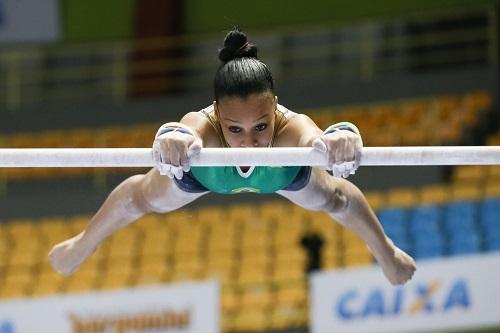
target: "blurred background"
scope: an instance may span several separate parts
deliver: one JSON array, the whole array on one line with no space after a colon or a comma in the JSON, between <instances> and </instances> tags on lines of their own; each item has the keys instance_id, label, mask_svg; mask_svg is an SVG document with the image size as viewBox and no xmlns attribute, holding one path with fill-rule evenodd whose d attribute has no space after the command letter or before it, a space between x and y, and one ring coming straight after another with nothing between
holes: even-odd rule
<instances>
[{"instance_id":1,"label":"blurred background","mask_svg":"<svg viewBox=\"0 0 500 333\"><path fill-rule=\"evenodd\" d=\"M218 65L217 52L227 31L238 25L259 48L259 56L273 71L280 103L297 112L306 113L322 128L339 121L351 121L360 128L365 146L500 145L500 111L498 106L499 54L499 1L495 0L264 1L140 0L0 0L0 147L150 147L157 128L164 122L178 120L185 113L203 108L212 102L212 80ZM221 284L221 332L309 332L308 274L312 271L374 265L374 261L361 240L320 213L307 212L275 196L250 194L229 196L211 194L175 213L147 216L109 238L77 273L67 279L55 274L48 265L46 254L54 244L81 231L112 189L130 175L148 170L100 168L36 169L0 169L0 299L5 300L63 293L81 293L216 277ZM475 254L481 255L500 250L500 166L422 167L362 167L351 180L362 189L394 242L420 261Z\"/></svg>"}]
</instances>

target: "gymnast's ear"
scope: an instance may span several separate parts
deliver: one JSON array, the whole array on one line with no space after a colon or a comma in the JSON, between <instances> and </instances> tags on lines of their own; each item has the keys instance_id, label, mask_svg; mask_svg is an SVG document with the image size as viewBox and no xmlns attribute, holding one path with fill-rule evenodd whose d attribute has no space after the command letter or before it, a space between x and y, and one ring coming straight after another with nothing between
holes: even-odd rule
<instances>
[{"instance_id":1,"label":"gymnast's ear","mask_svg":"<svg viewBox=\"0 0 500 333\"><path fill-rule=\"evenodd\" d=\"M275 95L274 97L275 101L275 107L277 107L278 103L278 96Z\"/></svg>"}]
</instances>

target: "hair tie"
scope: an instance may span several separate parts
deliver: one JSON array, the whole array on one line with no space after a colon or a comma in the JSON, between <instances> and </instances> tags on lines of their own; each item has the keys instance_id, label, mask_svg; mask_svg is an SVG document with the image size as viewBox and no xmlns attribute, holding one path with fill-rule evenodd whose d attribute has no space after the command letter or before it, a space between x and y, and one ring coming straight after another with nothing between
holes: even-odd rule
<instances>
[{"instance_id":1,"label":"hair tie","mask_svg":"<svg viewBox=\"0 0 500 333\"><path fill-rule=\"evenodd\" d=\"M235 51L237 52L235 53L238 53L248 46L249 44L249 42L247 42Z\"/></svg>"}]
</instances>

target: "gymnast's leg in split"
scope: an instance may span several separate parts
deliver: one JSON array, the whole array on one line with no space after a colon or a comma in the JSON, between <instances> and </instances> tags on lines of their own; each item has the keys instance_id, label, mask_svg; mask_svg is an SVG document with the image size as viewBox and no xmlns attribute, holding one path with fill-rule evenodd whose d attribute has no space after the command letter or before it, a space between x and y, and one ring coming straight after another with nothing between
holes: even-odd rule
<instances>
[{"instance_id":1,"label":"gymnast's leg in split","mask_svg":"<svg viewBox=\"0 0 500 333\"><path fill-rule=\"evenodd\" d=\"M382 226L360 190L355 185L344 179L330 176L326 171L313 167L310 179L305 187L296 191L280 190L279 194L296 204L306 209L318 211L323 211L344 226L353 231L361 237L381 267L388 280L393 284L402 284L411 279L416 268L414 260L410 256L394 245L384 232Z\"/></svg>"},{"instance_id":2,"label":"gymnast's leg in split","mask_svg":"<svg viewBox=\"0 0 500 333\"><path fill-rule=\"evenodd\" d=\"M56 245L49 254L49 259L53 267L62 274L69 275L75 271L96 249L108 236L148 213L165 213L173 211L193 201L208 192L204 191L198 191L188 192L179 188L173 179L159 174L158 170L154 168L144 175L136 175L127 179L114 189L97 212L91 219L85 230L73 237Z\"/></svg>"}]
</instances>

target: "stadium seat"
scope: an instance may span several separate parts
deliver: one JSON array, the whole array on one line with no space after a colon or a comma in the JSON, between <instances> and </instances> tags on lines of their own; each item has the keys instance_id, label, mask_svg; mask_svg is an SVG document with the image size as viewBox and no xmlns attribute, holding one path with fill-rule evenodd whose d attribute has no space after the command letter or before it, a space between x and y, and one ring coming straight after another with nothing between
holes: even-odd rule
<instances>
[{"instance_id":1,"label":"stadium seat","mask_svg":"<svg viewBox=\"0 0 500 333\"><path fill-rule=\"evenodd\" d=\"M420 194L419 203L421 205L441 205L446 203L450 200L449 187L445 185L429 185L421 187Z\"/></svg>"},{"instance_id":2,"label":"stadium seat","mask_svg":"<svg viewBox=\"0 0 500 333\"><path fill-rule=\"evenodd\" d=\"M377 215L386 233L393 241L396 245L405 251L409 251L411 248L408 231L408 211L404 208L400 208L390 207L378 211Z\"/></svg>"},{"instance_id":3,"label":"stadium seat","mask_svg":"<svg viewBox=\"0 0 500 333\"><path fill-rule=\"evenodd\" d=\"M416 190L412 188L397 188L388 191L386 204L388 207L399 208L406 208L413 207L417 202L417 198L418 194Z\"/></svg>"},{"instance_id":4,"label":"stadium seat","mask_svg":"<svg viewBox=\"0 0 500 333\"><path fill-rule=\"evenodd\" d=\"M137 267L138 273L134 284L138 285L149 284L158 284L167 281L169 281L172 273L172 266L168 260L168 258L160 255L161 256L142 256L140 261Z\"/></svg>"},{"instance_id":5,"label":"stadium seat","mask_svg":"<svg viewBox=\"0 0 500 333\"><path fill-rule=\"evenodd\" d=\"M17 266L11 265L5 272L4 278L0 287L0 299L5 298L17 298L26 296L29 292L35 281L35 277L36 277L31 268L24 266Z\"/></svg>"},{"instance_id":6,"label":"stadium seat","mask_svg":"<svg viewBox=\"0 0 500 333\"><path fill-rule=\"evenodd\" d=\"M413 237L413 243L414 247L413 252L415 259L424 259L442 256L445 254L445 247L443 231L441 230L442 216L442 207L435 205L433 206L419 206L411 210L410 219L410 232Z\"/></svg>"},{"instance_id":7,"label":"stadium seat","mask_svg":"<svg viewBox=\"0 0 500 333\"><path fill-rule=\"evenodd\" d=\"M270 314L269 310L265 308L255 308L250 310L241 308L235 315L234 320L232 324L232 330L240 332L251 332L264 331L268 328L269 324Z\"/></svg>"},{"instance_id":8,"label":"stadium seat","mask_svg":"<svg viewBox=\"0 0 500 333\"><path fill-rule=\"evenodd\" d=\"M276 286L278 287L276 294L276 304L272 313L272 320L270 324L272 328L277 330L285 328L302 327L307 323L308 317L308 299L307 295L308 291L305 280Z\"/></svg>"},{"instance_id":9,"label":"stadium seat","mask_svg":"<svg viewBox=\"0 0 500 333\"><path fill-rule=\"evenodd\" d=\"M63 288L64 284L69 278L66 277L49 267L46 267L37 274L36 281L33 285L33 289L31 291L32 295L36 296L43 295L49 295L61 292Z\"/></svg>"},{"instance_id":10,"label":"stadium seat","mask_svg":"<svg viewBox=\"0 0 500 333\"><path fill-rule=\"evenodd\" d=\"M477 208L475 202L453 202L445 206L444 219L444 227L447 234L449 249L449 253L452 255L459 255L480 252L481 246L479 232L476 222L477 214Z\"/></svg>"},{"instance_id":11,"label":"stadium seat","mask_svg":"<svg viewBox=\"0 0 500 333\"><path fill-rule=\"evenodd\" d=\"M275 299L274 290L270 284L240 284L240 296L241 300L240 307L241 310L249 310L257 308L268 308L273 305Z\"/></svg>"},{"instance_id":12,"label":"stadium seat","mask_svg":"<svg viewBox=\"0 0 500 333\"><path fill-rule=\"evenodd\" d=\"M137 265L135 261L131 258L114 257L116 258L109 258L103 273L100 280L96 283L98 288L106 290L109 289L123 289L129 287L134 279L134 278L137 273Z\"/></svg>"},{"instance_id":13,"label":"stadium seat","mask_svg":"<svg viewBox=\"0 0 500 333\"><path fill-rule=\"evenodd\" d=\"M482 201L479 207L479 212L480 218L479 222L482 228L483 233L484 245L486 251L496 251L500 250L500 197L496 198L489 198Z\"/></svg>"}]
</instances>

